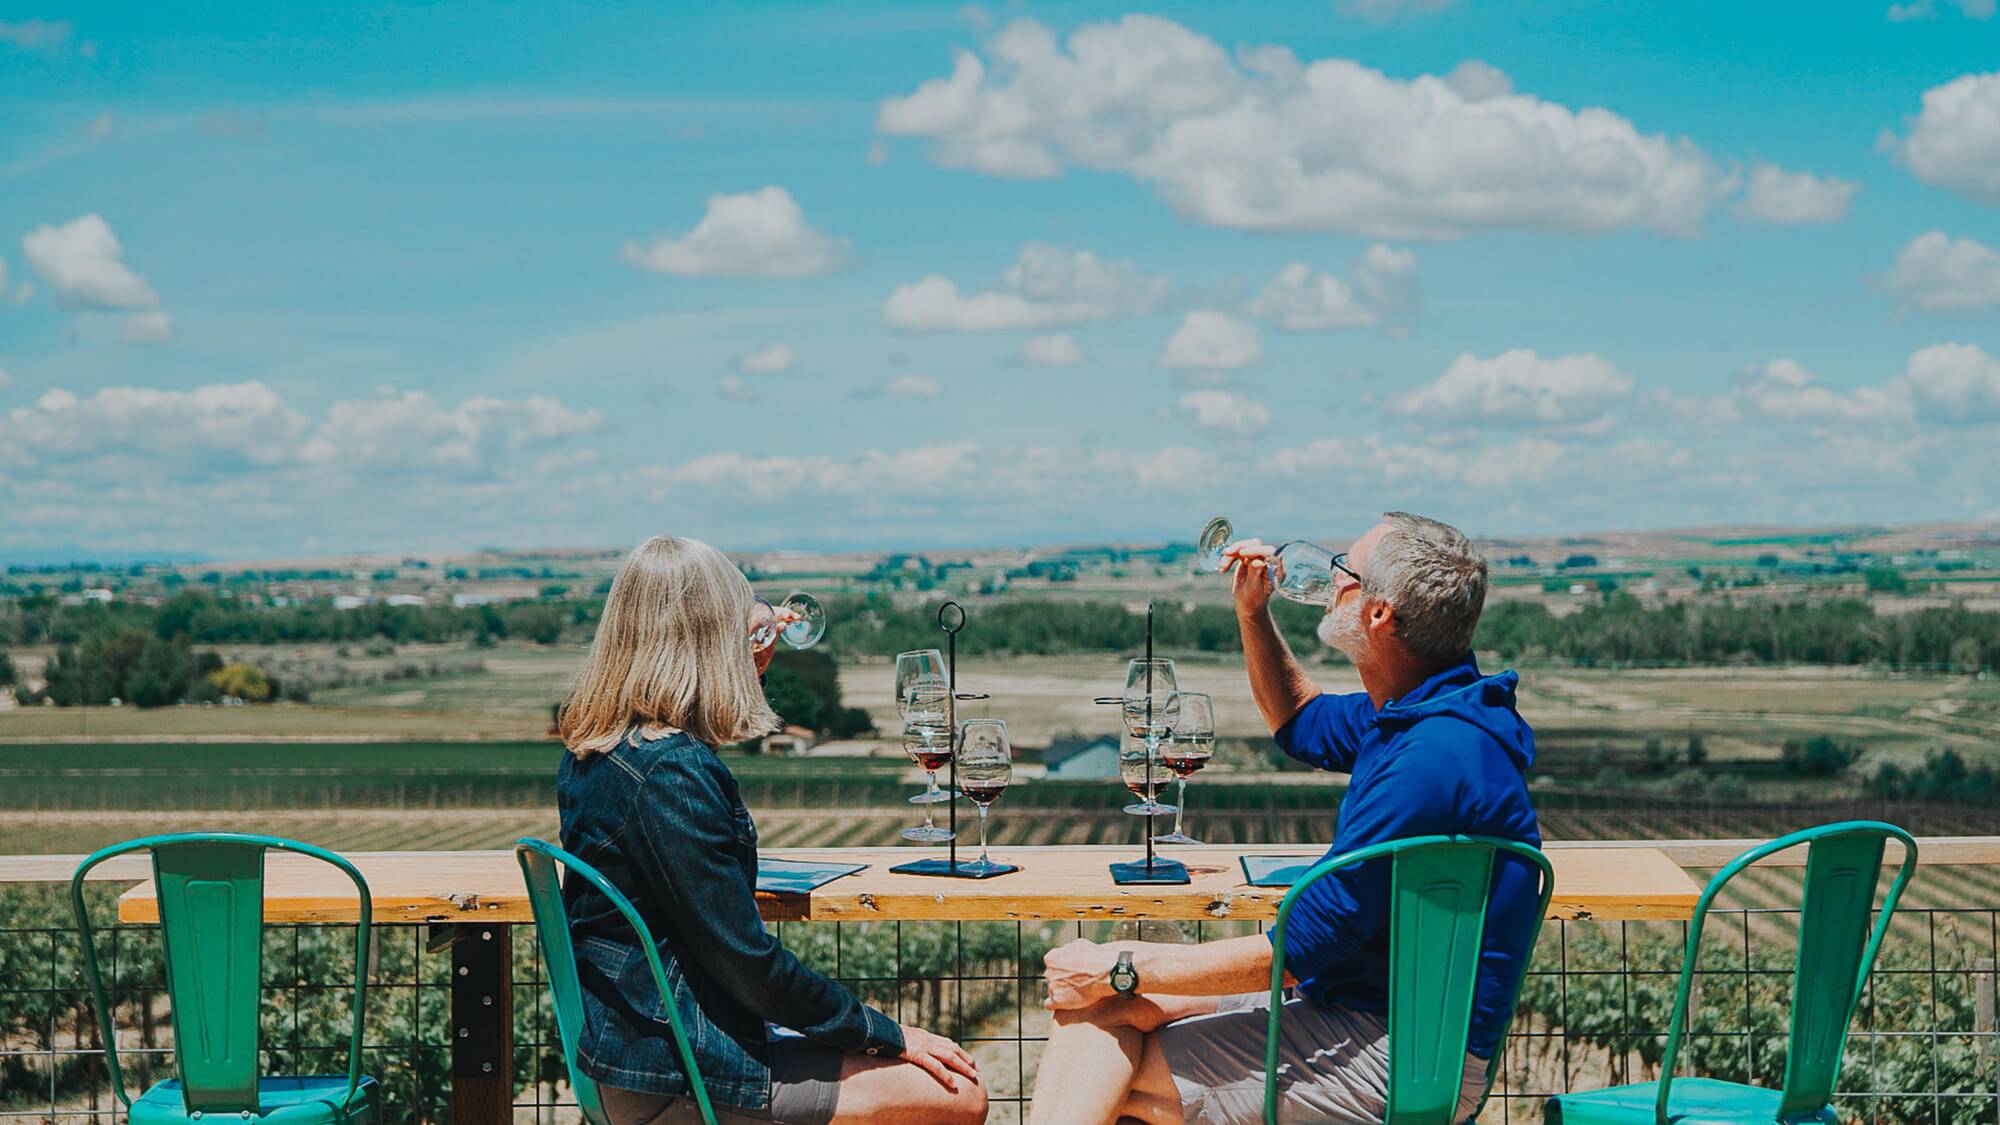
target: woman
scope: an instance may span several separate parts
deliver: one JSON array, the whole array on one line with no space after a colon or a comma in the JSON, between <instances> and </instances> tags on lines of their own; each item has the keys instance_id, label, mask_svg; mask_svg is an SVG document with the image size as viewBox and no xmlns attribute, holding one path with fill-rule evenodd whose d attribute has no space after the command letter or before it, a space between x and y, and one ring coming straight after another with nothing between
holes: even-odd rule
<instances>
[{"instance_id":1,"label":"woman","mask_svg":"<svg viewBox=\"0 0 2000 1125\"><path fill-rule=\"evenodd\" d=\"M752 650L753 613L762 610L745 578L719 551L697 540L655 536L632 552L613 581L589 658L576 676L559 722L566 753L557 777L562 843L625 892L651 929L699 1069L720 1118L727 1123L982 1122L987 1102L972 1059L951 1040L896 1022L798 961L764 928L754 900L757 834L732 776L713 747L762 735L779 726L758 682L771 652ZM605 1108L614 1122L654 1125L699 1120L657 989L633 932L604 897L578 879L564 887L586 999L578 1065L603 1086Z\"/></svg>"}]
</instances>

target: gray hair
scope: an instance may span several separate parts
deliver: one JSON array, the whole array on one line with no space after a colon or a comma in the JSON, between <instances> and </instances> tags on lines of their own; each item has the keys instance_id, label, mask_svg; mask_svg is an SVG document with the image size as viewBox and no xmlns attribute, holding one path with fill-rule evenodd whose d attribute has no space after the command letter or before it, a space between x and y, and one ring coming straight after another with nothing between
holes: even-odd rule
<instances>
[{"instance_id":1,"label":"gray hair","mask_svg":"<svg viewBox=\"0 0 2000 1125\"><path fill-rule=\"evenodd\" d=\"M1439 521L1402 512L1388 512L1382 517L1389 528L1370 555L1361 577L1363 597L1387 602L1394 608L1398 636L1415 657L1439 665L1458 660L1469 650L1488 587L1488 563L1461 531Z\"/></svg>"}]
</instances>

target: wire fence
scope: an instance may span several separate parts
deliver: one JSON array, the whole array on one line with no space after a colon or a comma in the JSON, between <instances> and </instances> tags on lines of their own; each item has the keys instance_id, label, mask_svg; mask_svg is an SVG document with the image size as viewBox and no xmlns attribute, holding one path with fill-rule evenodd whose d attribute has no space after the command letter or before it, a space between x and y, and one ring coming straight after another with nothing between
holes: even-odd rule
<instances>
[{"instance_id":1,"label":"wire fence","mask_svg":"<svg viewBox=\"0 0 2000 1125\"><path fill-rule=\"evenodd\" d=\"M1071 937L1204 941L1257 930L1253 923L878 923L780 923L778 934L799 956L897 1018L959 1039L978 1059L998 1123L1020 1121L1050 1022L1040 1006L1041 954ZM2000 938L2000 908L1900 910L1852 1025L1836 1102L1844 1120L1897 1125L2000 1122L2000 1033L1996 1033L1995 950ZM1657 1077L1686 935L1685 923L1567 921L1546 924L1481 1121L1538 1122L1548 1094ZM0 888L0 1121L106 1122L119 1107L109 1089L77 939L54 888ZM1705 933L1689 1031L1678 1072L1779 1087L1784 1079L1797 910L1745 908L1713 912ZM448 1118L451 1068L450 953L430 951L421 926L380 926L371 963L363 1067L381 1083L384 1122L426 1122ZM267 1073L341 1073L345 1068L352 966L352 927L285 925L266 928L262 1019ZM130 1093L173 1073L171 1019L157 928L110 926L110 892L92 892L108 926L98 933ZM514 926L514 1115L520 1122L576 1121L531 927Z\"/></svg>"}]
</instances>

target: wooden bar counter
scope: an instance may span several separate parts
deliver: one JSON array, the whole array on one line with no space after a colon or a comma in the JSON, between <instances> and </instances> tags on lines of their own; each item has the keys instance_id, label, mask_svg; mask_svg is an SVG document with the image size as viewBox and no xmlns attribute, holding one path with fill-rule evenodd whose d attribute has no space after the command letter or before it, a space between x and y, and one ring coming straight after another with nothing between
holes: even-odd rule
<instances>
[{"instance_id":1,"label":"wooden bar counter","mask_svg":"<svg viewBox=\"0 0 2000 1125\"><path fill-rule=\"evenodd\" d=\"M943 852L919 847L763 850L771 858L867 863L868 869L824 885L810 894L758 894L767 921L1014 920L1271 920L1284 889L1250 887L1244 882L1239 855L1318 855L1313 845L1215 845L1166 848L1159 854L1186 862L1193 881L1181 886L1116 886L1106 870L1110 861L1142 858L1132 845L1014 847L993 849L994 859L1022 866L1020 872L983 880L898 875L889 866ZM347 854L370 884L377 924L532 922L519 870L511 851ZM1663 851L1649 846L1569 847L1554 843L1547 848L1557 879L1549 917L1578 920L1689 919L1700 889ZM315 861L274 852L268 858L264 916L269 923L353 923L359 901L343 874ZM119 921L137 924L157 922L157 905L150 881L129 890L120 900ZM977 852L960 850L961 862Z\"/></svg>"}]
</instances>

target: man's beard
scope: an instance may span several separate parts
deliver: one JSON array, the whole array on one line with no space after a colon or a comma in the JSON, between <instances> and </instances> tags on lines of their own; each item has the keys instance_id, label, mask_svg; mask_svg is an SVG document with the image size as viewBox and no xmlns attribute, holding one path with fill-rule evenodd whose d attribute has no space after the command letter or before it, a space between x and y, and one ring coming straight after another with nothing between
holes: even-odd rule
<instances>
[{"instance_id":1,"label":"man's beard","mask_svg":"<svg viewBox=\"0 0 2000 1125\"><path fill-rule=\"evenodd\" d=\"M1352 662L1360 664L1367 658L1370 646L1361 618L1361 606L1363 598L1358 595L1343 606L1338 605L1323 616L1316 629L1318 639L1323 643L1340 651Z\"/></svg>"}]
</instances>

